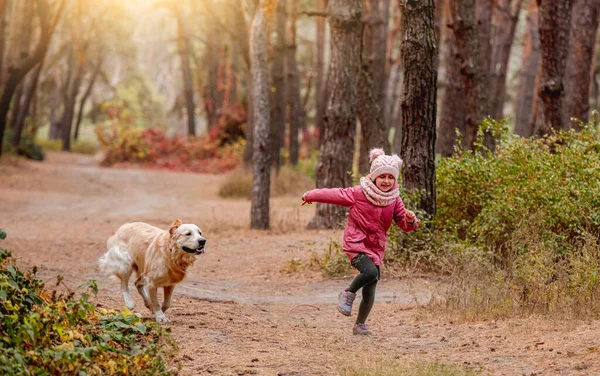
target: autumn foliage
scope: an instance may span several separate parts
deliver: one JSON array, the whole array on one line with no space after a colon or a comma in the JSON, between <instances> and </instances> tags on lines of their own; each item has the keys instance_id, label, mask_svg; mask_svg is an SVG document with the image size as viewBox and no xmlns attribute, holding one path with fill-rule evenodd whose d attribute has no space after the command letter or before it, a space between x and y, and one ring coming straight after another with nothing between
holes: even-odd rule
<instances>
[{"instance_id":1,"label":"autumn foliage","mask_svg":"<svg viewBox=\"0 0 600 376\"><path fill-rule=\"evenodd\" d=\"M153 128L141 128L130 126L128 122L119 117L114 121L97 126L96 131L97 136L104 149L104 155L101 163L105 166L121 166L134 165L149 168L188 172L213 173L229 171L240 165L244 144L240 126L247 119L243 108L232 107L228 113L219 124L215 125L203 136L186 138L181 136L175 136L169 137L164 130Z\"/></svg>"}]
</instances>

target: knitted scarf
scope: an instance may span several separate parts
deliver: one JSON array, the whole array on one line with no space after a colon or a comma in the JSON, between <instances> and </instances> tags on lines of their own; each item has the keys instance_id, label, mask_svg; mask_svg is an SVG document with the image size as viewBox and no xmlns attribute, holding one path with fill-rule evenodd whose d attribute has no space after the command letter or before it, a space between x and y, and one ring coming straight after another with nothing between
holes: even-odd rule
<instances>
[{"instance_id":1,"label":"knitted scarf","mask_svg":"<svg viewBox=\"0 0 600 376\"><path fill-rule=\"evenodd\" d=\"M387 192L384 192L379 189L372 180L366 177L360 177L360 183L361 187L367 199L372 203L377 206L387 206L393 203L399 195L399 188L397 187Z\"/></svg>"}]
</instances>

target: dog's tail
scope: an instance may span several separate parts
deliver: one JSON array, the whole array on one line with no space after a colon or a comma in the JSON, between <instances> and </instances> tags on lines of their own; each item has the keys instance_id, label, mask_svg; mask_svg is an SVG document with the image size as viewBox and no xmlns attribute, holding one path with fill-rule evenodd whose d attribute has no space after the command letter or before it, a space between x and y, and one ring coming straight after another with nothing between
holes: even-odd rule
<instances>
[{"instance_id":1,"label":"dog's tail","mask_svg":"<svg viewBox=\"0 0 600 376\"><path fill-rule=\"evenodd\" d=\"M133 267L133 261L127 251L122 250L116 246L108 247L108 251L98 260L99 267L101 272L106 275L115 275L121 278L127 277L127 280L132 271Z\"/></svg>"}]
</instances>

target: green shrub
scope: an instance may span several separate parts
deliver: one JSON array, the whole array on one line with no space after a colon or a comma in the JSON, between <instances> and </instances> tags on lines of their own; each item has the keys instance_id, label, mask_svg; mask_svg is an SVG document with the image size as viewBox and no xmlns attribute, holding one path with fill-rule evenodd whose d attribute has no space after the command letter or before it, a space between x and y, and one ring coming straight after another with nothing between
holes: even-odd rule
<instances>
[{"instance_id":1,"label":"green shrub","mask_svg":"<svg viewBox=\"0 0 600 376\"><path fill-rule=\"evenodd\" d=\"M450 275L450 288L443 293L442 304L470 317L541 313L557 313L573 316L597 317L600 307L599 254L600 194L600 130L597 124L589 124L580 132L571 131L559 132L541 139L526 139L508 134L505 124L488 120L482 126L502 130L496 152L493 156L479 144L476 152L458 151L456 155L439 161L436 172L437 188L437 214L429 220L423 213L418 213L422 225L416 232L405 234L396 229L390 230L387 261L422 270L440 272ZM409 208L417 206L411 195L401 194Z\"/></svg>"},{"instance_id":2,"label":"green shrub","mask_svg":"<svg viewBox=\"0 0 600 376\"><path fill-rule=\"evenodd\" d=\"M21 155L29 159L40 161L45 159L45 154L41 146L36 143L36 141L29 132L23 132L20 142L18 147L16 148L12 145L13 135L11 131L7 130L5 134L4 143L4 150L10 153L15 154Z\"/></svg>"},{"instance_id":3,"label":"green shrub","mask_svg":"<svg viewBox=\"0 0 600 376\"><path fill-rule=\"evenodd\" d=\"M74 293L59 295L45 291L43 282L35 277L36 269L23 273L15 265L8 251L0 249L0 374L23 375L75 374L82 375L126 374L155 375L170 374L165 363L172 356L175 346L168 333L155 323L144 323L141 318L127 311L119 312L94 307L89 301L89 295L84 292L78 300L74 298ZM98 291L94 280L86 284L94 294Z\"/></svg>"},{"instance_id":4,"label":"green shrub","mask_svg":"<svg viewBox=\"0 0 600 376\"><path fill-rule=\"evenodd\" d=\"M352 271L352 267L348 259L348 257L343 251L341 245L330 239L327 250L322 255L315 252L312 253L310 264L316 268L321 270L324 276L331 277L338 277L350 275Z\"/></svg>"},{"instance_id":5,"label":"green shrub","mask_svg":"<svg viewBox=\"0 0 600 376\"><path fill-rule=\"evenodd\" d=\"M589 126L579 133L573 131L561 132L543 139L526 139L516 136L507 138L499 145L495 156L491 157L477 153L461 153L453 157L442 160L437 169L437 224L446 231L453 231L462 239L466 239L493 250L502 262L509 263L517 250L511 249L509 241L516 230L524 226L532 226L538 229L537 234L544 243L558 254L570 253L578 237L586 233L593 233L600 223L600 182L597 178L600 173L600 132L597 126Z\"/></svg>"},{"instance_id":6,"label":"green shrub","mask_svg":"<svg viewBox=\"0 0 600 376\"><path fill-rule=\"evenodd\" d=\"M93 155L97 153L99 149L98 143L91 139L85 139L81 138L77 140L72 140L71 147L71 151L74 153L90 155ZM52 140L48 139L36 138L36 142L45 150L56 151L62 151L62 140Z\"/></svg>"}]
</instances>

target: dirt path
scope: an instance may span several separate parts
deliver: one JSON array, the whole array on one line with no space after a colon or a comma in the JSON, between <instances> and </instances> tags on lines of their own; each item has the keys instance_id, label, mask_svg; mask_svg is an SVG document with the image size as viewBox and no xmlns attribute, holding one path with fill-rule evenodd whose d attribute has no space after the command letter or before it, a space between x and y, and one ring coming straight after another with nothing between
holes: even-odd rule
<instances>
[{"instance_id":1,"label":"dirt path","mask_svg":"<svg viewBox=\"0 0 600 376\"><path fill-rule=\"evenodd\" d=\"M38 266L42 278L50 283L59 273L71 287L89 278L97 278L100 288L97 303L110 308L123 308L116 282L98 275L95 262L104 251L106 239L125 221L143 221L165 228L176 218L199 225L208 239L207 253L199 258L186 280L176 288L173 307L167 314L173 334L180 347L179 361L182 375L210 374L227 375L337 375L350 368L376 369L379 365L408 367L436 362L482 369L484 374L513 375L600 375L600 324L596 322L552 322L536 319L473 323L456 323L450 318L435 318L413 308L416 302L426 302L431 293L428 281L415 278L392 279L383 277L370 323L377 336L359 339L351 334L352 320L335 313L335 297L350 279L323 279L316 270L290 274L285 270L292 259L308 262L313 252L322 252L330 239L341 240L340 231L305 231L304 227L314 212L314 207L300 209L298 197L277 198L272 201L273 230L266 232L248 230L250 202L243 200L221 200L217 193L222 176L135 170L99 168L94 158L51 152L47 161L40 163L3 159L0 163L0 226L10 235L2 244L13 251L23 266ZM140 301L135 295L139 313L151 317Z\"/></svg>"}]
</instances>

